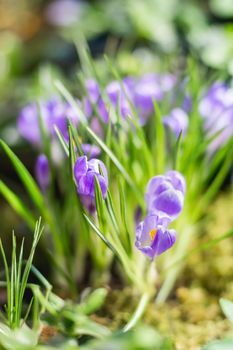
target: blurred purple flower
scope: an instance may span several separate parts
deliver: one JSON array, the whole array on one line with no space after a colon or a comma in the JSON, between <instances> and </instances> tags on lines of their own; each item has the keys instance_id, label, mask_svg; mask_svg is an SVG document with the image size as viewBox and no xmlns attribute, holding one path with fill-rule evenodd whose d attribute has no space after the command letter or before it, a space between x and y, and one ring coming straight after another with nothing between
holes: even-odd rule
<instances>
[{"instance_id":1,"label":"blurred purple flower","mask_svg":"<svg viewBox=\"0 0 233 350\"><path fill-rule=\"evenodd\" d=\"M165 74L161 75L155 74L146 74L141 77L136 79L125 79L125 83L128 87L131 93L133 103L139 114L140 123L143 125L145 124L149 116L153 114L154 110L154 101L160 102L164 98L165 94L169 92L174 86L176 82L175 76L171 74Z\"/></svg>"},{"instance_id":2,"label":"blurred purple flower","mask_svg":"<svg viewBox=\"0 0 233 350\"><path fill-rule=\"evenodd\" d=\"M160 217L156 215L149 215L136 227L136 237L135 246L152 260L153 259L167 250L172 247L176 240L176 231L167 229L167 227L171 220L167 217Z\"/></svg>"},{"instance_id":3,"label":"blurred purple flower","mask_svg":"<svg viewBox=\"0 0 233 350\"><path fill-rule=\"evenodd\" d=\"M148 213L151 214L166 216L173 220L179 215L183 207L185 190L186 186L184 177L177 171L171 170L164 175L154 176L149 182L147 186L145 197Z\"/></svg>"},{"instance_id":4,"label":"blurred purple flower","mask_svg":"<svg viewBox=\"0 0 233 350\"><path fill-rule=\"evenodd\" d=\"M100 96L100 89L98 83L93 79L87 79L85 82L85 86L87 91L87 95L91 102L94 104L97 102Z\"/></svg>"},{"instance_id":5,"label":"blurred purple flower","mask_svg":"<svg viewBox=\"0 0 233 350\"><path fill-rule=\"evenodd\" d=\"M188 126L188 116L185 111L180 108L175 108L170 112L169 116L165 116L163 119L163 123L165 126L170 128L177 138L179 137L180 133L185 134L187 130Z\"/></svg>"},{"instance_id":6,"label":"blurred purple flower","mask_svg":"<svg viewBox=\"0 0 233 350\"><path fill-rule=\"evenodd\" d=\"M49 163L47 158L46 155L42 154L38 156L35 167L35 173L37 181L42 191L44 191L48 188L50 181L50 174Z\"/></svg>"},{"instance_id":7,"label":"blurred purple flower","mask_svg":"<svg viewBox=\"0 0 233 350\"><path fill-rule=\"evenodd\" d=\"M48 5L46 11L46 15L47 19L52 25L59 26L68 26L78 21L82 13L83 4L81 1L69 0L55 0Z\"/></svg>"},{"instance_id":8,"label":"blurred purple flower","mask_svg":"<svg viewBox=\"0 0 233 350\"><path fill-rule=\"evenodd\" d=\"M98 157L100 155L101 151L99 147L95 145L89 144L82 144L82 149L84 153L89 159Z\"/></svg>"},{"instance_id":9,"label":"blurred purple flower","mask_svg":"<svg viewBox=\"0 0 233 350\"><path fill-rule=\"evenodd\" d=\"M84 110L87 117L96 117L93 109L93 105L104 123L108 123L108 102L110 102L115 110L120 112L122 118L126 118L127 115L132 115L131 104L133 105L139 116L139 120L141 125L145 124L148 118L154 111L154 100L160 102L164 97L174 86L176 82L176 77L171 74L165 74L161 75L155 74L147 74L140 77L133 77L129 76L124 78L121 83L114 81L110 82L105 88L105 94L108 97L109 101L104 101L101 95L100 89L95 80L89 79L86 83L87 96L84 97L83 102Z\"/></svg>"},{"instance_id":10,"label":"blurred purple flower","mask_svg":"<svg viewBox=\"0 0 233 350\"><path fill-rule=\"evenodd\" d=\"M161 87L156 75L149 74L140 78L136 84L134 91L134 96L133 98L136 109L139 111L140 121L141 119L142 124L144 124L150 114L151 115L154 111L154 100L157 101L161 101L163 97L164 94Z\"/></svg>"},{"instance_id":11,"label":"blurred purple flower","mask_svg":"<svg viewBox=\"0 0 233 350\"><path fill-rule=\"evenodd\" d=\"M46 132L53 137L56 135L54 127L56 126L58 128L65 138L68 138L67 123L67 119L71 120L74 125L77 125L79 120L75 112L70 105L61 101L55 97L46 102L41 104L41 114L42 122ZM23 137L33 144L40 145L41 141L41 137L39 117L39 113L36 104L29 104L21 110L18 119L17 123L19 132Z\"/></svg>"},{"instance_id":12,"label":"blurred purple flower","mask_svg":"<svg viewBox=\"0 0 233 350\"><path fill-rule=\"evenodd\" d=\"M78 192L82 201L85 206L85 204L93 205L95 197L95 178L98 180L101 190L103 198L106 198L107 191L108 185L108 180L107 171L105 166L103 162L97 159L92 159L88 161L86 156L82 156L77 159L74 168L74 175ZM100 171L101 168L101 173Z\"/></svg>"},{"instance_id":13,"label":"blurred purple flower","mask_svg":"<svg viewBox=\"0 0 233 350\"><path fill-rule=\"evenodd\" d=\"M207 92L207 93L201 100L199 104L199 110L202 117L209 119L211 117L212 121L217 117L218 117L223 110L231 104L233 104L233 100L230 96L228 92L228 88L225 84L220 82L216 82L211 86Z\"/></svg>"},{"instance_id":14,"label":"blurred purple flower","mask_svg":"<svg viewBox=\"0 0 233 350\"><path fill-rule=\"evenodd\" d=\"M17 125L19 132L21 135L23 137L33 144L40 144L41 138L39 125L38 116L38 112L36 104L29 104L22 109L20 113L17 121ZM44 116L43 119L44 124L45 122L45 114L43 110L42 115Z\"/></svg>"},{"instance_id":15,"label":"blurred purple flower","mask_svg":"<svg viewBox=\"0 0 233 350\"><path fill-rule=\"evenodd\" d=\"M130 100L130 92L126 85L127 84L122 83L123 87L121 85L118 81L112 81L106 88L106 92L113 107L114 107L117 111L118 107L122 117L125 118L128 114L132 114L128 100L129 98Z\"/></svg>"},{"instance_id":16,"label":"blurred purple flower","mask_svg":"<svg viewBox=\"0 0 233 350\"><path fill-rule=\"evenodd\" d=\"M96 113L100 117L103 122L106 123L108 122L108 113L106 105L100 94L100 89L98 83L93 79L88 79L85 83L86 90L88 95L84 97L83 102L84 113L88 119L92 117L97 117Z\"/></svg>"},{"instance_id":17,"label":"blurred purple flower","mask_svg":"<svg viewBox=\"0 0 233 350\"><path fill-rule=\"evenodd\" d=\"M204 120L204 128L206 133L208 137L210 137L219 132L219 133L211 143L208 147L208 153L212 154L220 147L228 141L233 134L233 88L229 87L223 82L215 82L209 89L206 94L201 100L199 104L199 111Z\"/></svg>"}]
</instances>

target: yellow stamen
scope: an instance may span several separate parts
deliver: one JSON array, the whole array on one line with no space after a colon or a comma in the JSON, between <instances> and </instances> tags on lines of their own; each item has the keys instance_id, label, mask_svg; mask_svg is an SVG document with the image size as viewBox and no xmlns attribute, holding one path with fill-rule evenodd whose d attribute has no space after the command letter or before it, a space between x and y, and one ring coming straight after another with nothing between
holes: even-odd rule
<instances>
[{"instance_id":1,"label":"yellow stamen","mask_svg":"<svg viewBox=\"0 0 233 350\"><path fill-rule=\"evenodd\" d=\"M153 239L154 241L155 236L157 232L157 229L152 229L149 234L152 241Z\"/></svg>"}]
</instances>

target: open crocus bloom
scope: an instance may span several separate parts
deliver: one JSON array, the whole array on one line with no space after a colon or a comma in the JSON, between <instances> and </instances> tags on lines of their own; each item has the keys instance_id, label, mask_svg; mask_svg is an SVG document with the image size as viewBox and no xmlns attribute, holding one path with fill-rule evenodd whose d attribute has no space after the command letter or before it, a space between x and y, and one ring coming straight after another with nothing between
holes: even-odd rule
<instances>
[{"instance_id":1,"label":"open crocus bloom","mask_svg":"<svg viewBox=\"0 0 233 350\"><path fill-rule=\"evenodd\" d=\"M184 202L185 187L185 179L179 172L171 170L173 171L168 171L165 175L161 175L153 177L148 183L145 198L147 205L147 209L149 214L154 214L158 215L167 216L172 220L176 218L182 210Z\"/></svg>"},{"instance_id":2,"label":"open crocus bloom","mask_svg":"<svg viewBox=\"0 0 233 350\"><path fill-rule=\"evenodd\" d=\"M146 255L151 259L153 259L164 252L168 249L172 247L176 240L176 231L167 229L167 227L171 220L167 217L160 217L157 215L149 215L136 227L136 239L135 246Z\"/></svg>"}]
</instances>

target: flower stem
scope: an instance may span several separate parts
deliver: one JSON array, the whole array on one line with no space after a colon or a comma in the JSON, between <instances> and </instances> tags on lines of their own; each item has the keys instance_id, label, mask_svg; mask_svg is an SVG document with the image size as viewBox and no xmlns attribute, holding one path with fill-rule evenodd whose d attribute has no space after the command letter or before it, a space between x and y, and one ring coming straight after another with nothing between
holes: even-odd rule
<instances>
[{"instance_id":1,"label":"flower stem","mask_svg":"<svg viewBox=\"0 0 233 350\"><path fill-rule=\"evenodd\" d=\"M126 325L124 326L123 331L124 332L126 332L130 330L135 326L142 316L145 311L146 308L150 299L151 294L149 292L145 292L141 297L141 298L137 307L132 317Z\"/></svg>"}]
</instances>

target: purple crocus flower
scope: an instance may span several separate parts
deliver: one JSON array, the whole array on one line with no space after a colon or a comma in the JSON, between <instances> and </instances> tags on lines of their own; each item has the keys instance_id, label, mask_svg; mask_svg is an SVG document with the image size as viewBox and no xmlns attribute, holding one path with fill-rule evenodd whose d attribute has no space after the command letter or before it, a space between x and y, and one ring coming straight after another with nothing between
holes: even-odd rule
<instances>
[{"instance_id":1,"label":"purple crocus flower","mask_svg":"<svg viewBox=\"0 0 233 350\"><path fill-rule=\"evenodd\" d=\"M184 177L177 171L171 170L164 175L154 176L149 182L147 186L145 197L148 213L151 214L166 216L173 220L178 216L181 211L183 207L185 190L186 186Z\"/></svg>"},{"instance_id":2,"label":"purple crocus flower","mask_svg":"<svg viewBox=\"0 0 233 350\"><path fill-rule=\"evenodd\" d=\"M46 155L42 154L38 156L35 167L35 173L37 181L42 191L44 191L48 188L50 181L50 174L49 163L47 158Z\"/></svg>"},{"instance_id":3,"label":"purple crocus flower","mask_svg":"<svg viewBox=\"0 0 233 350\"><path fill-rule=\"evenodd\" d=\"M97 159L92 159L88 161L86 156L82 156L77 159L74 168L74 175L77 187L77 190L84 205L88 203L87 207L94 204L95 196L95 178L98 180L101 190L103 198L107 198L106 197L108 185L108 179L106 167L102 161ZM100 171L101 168L101 173Z\"/></svg>"},{"instance_id":4,"label":"purple crocus flower","mask_svg":"<svg viewBox=\"0 0 233 350\"><path fill-rule=\"evenodd\" d=\"M181 132L184 134L186 133L188 126L188 116L185 111L180 108L175 108L170 112L169 116L165 116L163 119L163 124L167 127L171 129L171 130L175 135L178 138Z\"/></svg>"},{"instance_id":5,"label":"purple crocus flower","mask_svg":"<svg viewBox=\"0 0 233 350\"><path fill-rule=\"evenodd\" d=\"M164 252L168 249L172 247L176 240L176 231L167 229L167 227L171 220L167 217L160 217L157 215L149 215L136 227L136 237L135 246L152 260L153 259Z\"/></svg>"}]
</instances>

